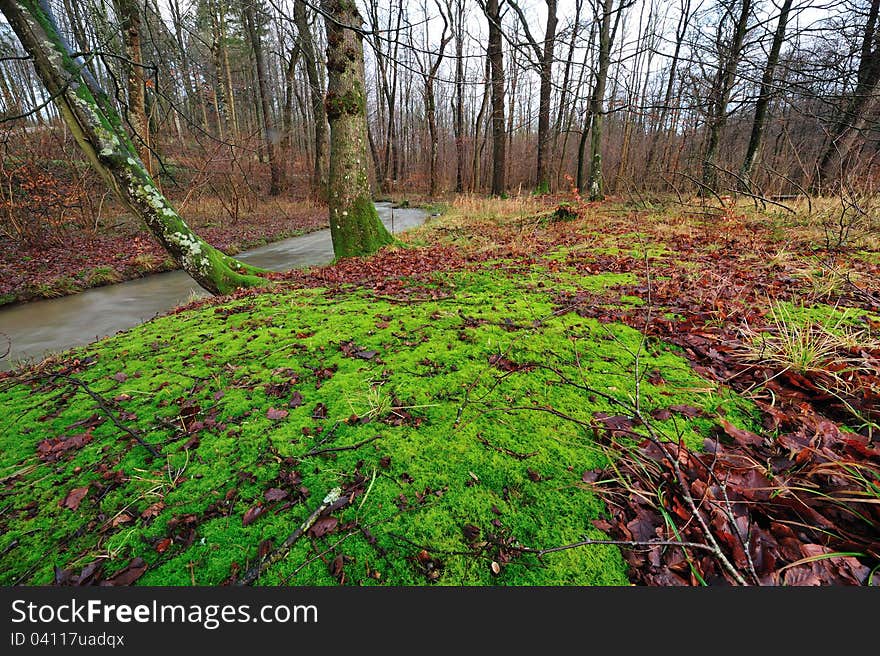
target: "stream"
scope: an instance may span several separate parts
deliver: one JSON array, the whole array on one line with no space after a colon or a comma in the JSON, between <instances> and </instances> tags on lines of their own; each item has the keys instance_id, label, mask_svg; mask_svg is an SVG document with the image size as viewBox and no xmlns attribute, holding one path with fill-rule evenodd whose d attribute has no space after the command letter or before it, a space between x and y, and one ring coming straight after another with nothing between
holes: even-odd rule
<instances>
[{"instance_id":1,"label":"stream","mask_svg":"<svg viewBox=\"0 0 880 656\"><path fill-rule=\"evenodd\" d=\"M8 370L20 363L38 360L50 354L86 344L141 324L179 305L208 295L183 271L173 271L88 290L69 296L26 303L0 309L0 354L6 350L6 338L11 339L10 353L0 360L0 370ZM238 259L269 270L278 271L329 263L333 258L330 230L324 229L236 254ZM385 226L395 234L422 224L428 216L424 210L413 208L392 208L391 203L376 203L376 208Z\"/></svg>"}]
</instances>

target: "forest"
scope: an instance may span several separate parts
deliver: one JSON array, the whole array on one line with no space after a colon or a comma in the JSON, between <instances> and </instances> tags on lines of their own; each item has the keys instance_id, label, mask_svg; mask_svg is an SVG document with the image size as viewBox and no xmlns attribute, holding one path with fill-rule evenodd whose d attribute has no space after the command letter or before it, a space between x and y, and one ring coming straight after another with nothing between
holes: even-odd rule
<instances>
[{"instance_id":1,"label":"forest","mask_svg":"<svg viewBox=\"0 0 880 656\"><path fill-rule=\"evenodd\" d=\"M0 583L4 586L875 586L880 584L880 82L880 0L0 0Z\"/></svg>"}]
</instances>

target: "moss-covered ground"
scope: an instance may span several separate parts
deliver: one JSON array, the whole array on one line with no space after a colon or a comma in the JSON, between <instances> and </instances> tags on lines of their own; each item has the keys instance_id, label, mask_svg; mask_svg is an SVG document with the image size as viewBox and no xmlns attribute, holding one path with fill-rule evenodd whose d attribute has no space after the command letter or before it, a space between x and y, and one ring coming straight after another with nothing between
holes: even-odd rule
<instances>
[{"instance_id":1,"label":"moss-covered ground","mask_svg":"<svg viewBox=\"0 0 880 656\"><path fill-rule=\"evenodd\" d=\"M145 585L217 585L236 581L263 556L274 553L335 488L343 496L257 580L266 585L380 584L391 585L627 585L627 567L616 545L593 545L538 554L542 550L607 536L592 524L608 515L587 473L610 465L601 435L610 425L633 437L644 431L634 412L655 417L655 428L697 449L723 419L742 429L759 430L759 415L752 403L697 374L680 349L621 322L593 317L565 299L602 298L601 313L651 313L644 274L635 267L614 266L620 248L639 249L637 236L597 236L588 223L570 228L562 244L541 235L563 227L516 223L521 238L493 251L482 222L469 227L463 214L438 220L408 238L414 244L437 242L483 256L422 275L394 274L407 290L310 282L200 304L0 381L0 583L37 585L127 575ZM679 257L674 245L656 241L633 260ZM591 238L603 249L589 267L578 258Z\"/></svg>"}]
</instances>

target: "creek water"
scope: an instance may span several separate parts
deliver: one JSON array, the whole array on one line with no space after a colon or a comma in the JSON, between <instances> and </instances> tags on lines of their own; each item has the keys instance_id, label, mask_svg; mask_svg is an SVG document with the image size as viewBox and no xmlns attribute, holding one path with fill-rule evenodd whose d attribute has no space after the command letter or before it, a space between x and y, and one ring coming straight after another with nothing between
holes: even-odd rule
<instances>
[{"instance_id":1,"label":"creek water","mask_svg":"<svg viewBox=\"0 0 880 656\"><path fill-rule=\"evenodd\" d=\"M189 276L180 270L88 290L74 295L16 305L0 310L0 355L4 352L9 341L10 354L0 360L0 370L7 370L19 364L37 360L68 348L84 345L147 321L183 303L207 295ZM240 253L236 257L251 264L276 271L329 263L333 257L332 243L329 228ZM389 203L376 203L376 208L385 226L395 234L419 225L429 216L424 210L413 208L393 208Z\"/></svg>"}]
</instances>

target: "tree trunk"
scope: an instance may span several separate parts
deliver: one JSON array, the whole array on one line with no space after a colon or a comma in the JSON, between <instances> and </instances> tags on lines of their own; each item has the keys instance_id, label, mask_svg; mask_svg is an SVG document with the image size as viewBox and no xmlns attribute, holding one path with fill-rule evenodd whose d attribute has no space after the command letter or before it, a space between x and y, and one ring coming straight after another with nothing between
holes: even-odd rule
<instances>
[{"instance_id":1,"label":"tree trunk","mask_svg":"<svg viewBox=\"0 0 880 656\"><path fill-rule=\"evenodd\" d=\"M150 145L150 131L147 117L145 99L145 84L141 42L141 18L137 0L114 0L114 5L120 24L125 52L127 60L125 63L128 101L126 109L126 119L135 136L139 156L149 174L153 173Z\"/></svg>"},{"instance_id":2,"label":"tree trunk","mask_svg":"<svg viewBox=\"0 0 880 656\"><path fill-rule=\"evenodd\" d=\"M708 126L709 130L703 164L702 183L711 190L717 191L718 183L718 174L716 164L717 153L723 129L727 121L727 109L731 93L736 80L737 67L742 57L744 41L753 0L741 0L740 12L734 25L732 38L725 53L719 37L718 47L721 57L711 93ZM720 34L722 27L718 28Z\"/></svg>"},{"instance_id":3,"label":"tree trunk","mask_svg":"<svg viewBox=\"0 0 880 656\"><path fill-rule=\"evenodd\" d=\"M817 174L811 184L814 192L830 189L832 184L846 174L846 164L851 153L862 139L862 133L868 125L868 119L880 101L877 95L880 89L880 36L876 27L880 17L880 0L872 0L863 33L859 65L855 89L839 119L831 132L831 138L819 162Z\"/></svg>"},{"instance_id":4,"label":"tree trunk","mask_svg":"<svg viewBox=\"0 0 880 656\"><path fill-rule=\"evenodd\" d=\"M318 74L318 59L311 31L308 24L306 9L306 4L304 0L294 0L294 19L298 32L308 81L314 124L314 137L315 147L313 167L311 182L313 193L321 200L327 200L327 170L329 158L327 135L327 117L324 105L324 95L320 78Z\"/></svg>"},{"instance_id":5,"label":"tree trunk","mask_svg":"<svg viewBox=\"0 0 880 656\"><path fill-rule=\"evenodd\" d=\"M393 241L392 237L381 223L371 198L367 168L367 143L366 98L362 38L360 33L343 26L361 27L363 20L353 0L322 0L321 7L326 16L328 88L325 103L330 129L329 216L334 253L337 258L366 255Z\"/></svg>"},{"instance_id":6,"label":"tree trunk","mask_svg":"<svg viewBox=\"0 0 880 656\"><path fill-rule=\"evenodd\" d=\"M489 23L488 36L488 56L490 64L491 78L491 115L493 150L493 168L491 193L496 196L504 194L506 187L505 178L506 154L504 108L504 97L505 93L502 43L501 18L499 0L486 0L485 11Z\"/></svg>"},{"instance_id":7,"label":"tree trunk","mask_svg":"<svg viewBox=\"0 0 880 656\"><path fill-rule=\"evenodd\" d=\"M534 51L537 63L537 71L540 79L538 121L538 139L536 177L536 188L539 193L547 193L550 189L551 168L550 163L550 149L553 139L550 133L551 98L552 90L552 72L554 57L557 23L557 0L545 0L548 13L543 43L539 44L532 35L526 16L515 1L510 0L510 5L518 15L527 40Z\"/></svg>"},{"instance_id":8,"label":"tree trunk","mask_svg":"<svg viewBox=\"0 0 880 656\"><path fill-rule=\"evenodd\" d=\"M604 186L602 154L605 91L611 59L611 49L622 10L623 0L615 11L614 0L603 0L600 6L602 13L598 37L599 48L597 72L591 97L589 113L591 121L590 126L590 151L589 174L586 185L589 199L595 201L604 199ZM612 16L617 15L612 30Z\"/></svg>"},{"instance_id":9,"label":"tree trunk","mask_svg":"<svg viewBox=\"0 0 880 656\"><path fill-rule=\"evenodd\" d=\"M778 20L767 62L762 77L749 141L740 174L743 183L750 187L752 172L755 160L760 147L766 122L767 113L773 94L773 86L775 71L785 38L788 19L793 0L784 0Z\"/></svg>"},{"instance_id":10,"label":"tree trunk","mask_svg":"<svg viewBox=\"0 0 880 656\"><path fill-rule=\"evenodd\" d=\"M160 192L141 161L111 101L84 67L82 61L72 59L69 48L61 36L46 0L0 0L0 8L27 52L33 58L38 76L54 99L68 127L94 167L135 215L139 216L159 242L196 282L211 293L228 293L239 287L266 285L266 280L255 275L260 270L240 262L211 247L193 232Z\"/></svg>"},{"instance_id":11,"label":"tree trunk","mask_svg":"<svg viewBox=\"0 0 880 656\"><path fill-rule=\"evenodd\" d=\"M270 170L270 181L269 196L276 196L280 194L282 185L282 177L277 155L277 133L273 126L266 67L262 44L262 40L256 20L256 15L254 9L254 3L248 1L244 6L244 17L255 60L257 80L265 146Z\"/></svg>"},{"instance_id":12,"label":"tree trunk","mask_svg":"<svg viewBox=\"0 0 880 656\"><path fill-rule=\"evenodd\" d=\"M461 194L464 190L464 90L465 85L464 78L464 0L457 0L454 25L456 61L455 76L455 93L453 110L454 114L454 133L456 153L456 184L455 191Z\"/></svg>"}]
</instances>

